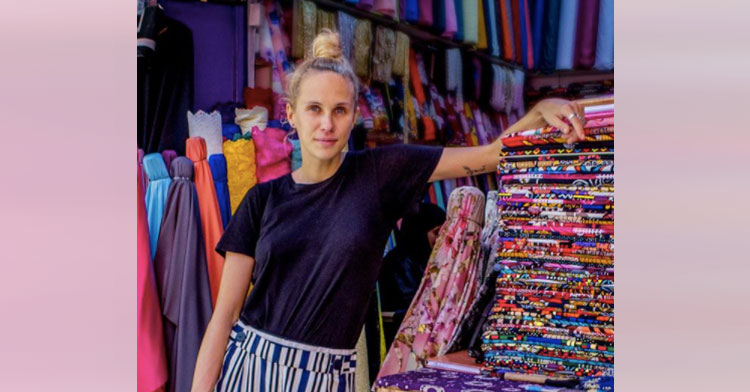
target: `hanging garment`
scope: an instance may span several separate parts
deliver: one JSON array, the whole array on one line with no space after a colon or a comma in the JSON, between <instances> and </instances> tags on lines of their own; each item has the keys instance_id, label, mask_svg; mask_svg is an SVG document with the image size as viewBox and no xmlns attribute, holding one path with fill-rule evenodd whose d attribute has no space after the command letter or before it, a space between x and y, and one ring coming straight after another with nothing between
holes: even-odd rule
<instances>
[{"instance_id":1,"label":"hanging garment","mask_svg":"<svg viewBox=\"0 0 750 392\"><path fill-rule=\"evenodd\" d=\"M150 240L151 258L155 256L158 238L167 198L168 191L172 180L169 176L169 173L160 153L152 153L144 156L143 166L144 172L149 179L145 198Z\"/></svg>"},{"instance_id":2,"label":"hanging garment","mask_svg":"<svg viewBox=\"0 0 750 392\"><path fill-rule=\"evenodd\" d=\"M209 114L199 109L198 113L187 112L189 135L191 138L198 137L202 137L205 141L208 155L221 154L223 140L221 123L222 125L221 116L216 110Z\"/></svg>"},{"instance_id":3,"label":"hanging garment","mask_svg":"<svg viewBox=\"0 0 750 392\"><path fill-rule=\"evenodd\" d=\"M155 39L157 49L150 55L137 58L137 84L138 108L137 112L138 134L138 147L148 153L171 149L177 151L180 155L184 155L185 141L188 136L188 127L185 113L193 108L193 39L191 31L183 24L164 15L159 8L157 18L157 35Z\"/></svg>"},{"instance_id":4,"label":"hanging garment","mask_svg":"<svg viewBox=\"0 0 750 392\"><path fill-rule=\"evenodd\" d=\"M149 231L144 200L144 192L141 177L141 170L139 166L138 170L137 193L138 232L137 244L137 392L150 392L155 391L163 387L168 378L164 336L159 298L149 245Z\"/></svg>"},{"instance_id":5,"label":"hanging garment","mask_svg":"<svg viewBox=\"0 0 750 392\"><path fill-rule=\"evenodd\" d=\"M565 389L518 381L509 381L496 376L492 376L429 368L422 368L389 376L378 379L374 386L377 392L417 391L432 392L486 392L555 391L565 391ZM614 382L601 382L597 384L591 381L591 385L612 385L612 391ZM586 389L590 391L599 389Z\"/></svg>"},{"instance_id":6,"label":"hanging garment","mask_svg":"<svg viewBox=\"0 0 750 392\"><path fill-rule=\"evenodd\" d=\"M375 39L375 47L372 60L373 64L372 75L373 80L383 83L388 83L392 76L392 69L394 57L395 35L394 31L388 28L379 26L376 28Z\"/></svg>"},{"instance_id":7,"label":"hanging garment","mask_svg":"<svg viewBox=\"0 0 750 392\"><path fill-rule=\"evenodd\" d=\"M534 68L534 63L532 31L531 20L528 0L518 0L519 6L520 27L521 33L521 51L523 64L526 69L530 69Z\"/></svg>"},{"instance_id":8,"label":"hanging garment","mask_svg":"<svg viewBox=\"0 0 750 392\"><path fill-rule=\"evenodd\" d=\"M306 392L331 391L353 392L358 358L355 350L321 348L274 336L251 327L238 320L230 331L228 348L223 360L223 365L214 391L221 392L254 391L283 391Z\"/></svg>"},{"instance_id":9,"label":"hanging garment","mask_svg":"<svg viewBox=\"0 0 750 392\"><path fill-rule=\"evenodd\" d=\"M257 176L259 184L282 176L291 172L291 165L290 156L292 149L291 144L285 141L286 137L286 132L280 129L268 127L264 131L257 128L252 129L252 138L255 144L255 156L257 167Z\"/></svg>"},{"instance_id":10,"label":"hanging garment","mask_svg":"<svg viewBox=\"0 0 750 392\"><path fill-rule=\"evenodd\" d=\"M227 184L227 163L224 154L216 154L214 155L210 155L208 160L216 192L217 199L222 220L223 227L225 229L231 217L231 207L228 187Z\"/></svg>"},{"instance_id":11,"label":"hanging garment","mask_svg":"<svg viewBox=\"0 0 750 392\"><path fill-rule=\"evenodd\" d=\"M199 137L188 139L186 149L187 157L194 163L194 181L199 204L201 224L205 246L208 275L210 284L211 302L214 307L215 305L224 264L224 258L213 250L223 234L223 225L214 183L210 168L207 159L205 141Z\"/></svg>"},{"instance_id":12,"label":"hanging garment","mask_svg":"<svg viewBox=\"0 0 750 392\"><path fill-rule=\"evenodd\" d=\"M427 115L428 111L426 106L427 100L424 90L423 84L423 80L420 75L417 56L413 49L410 49L409 60L410 78L412 82L412 86L418 105L417 109L422 117L422 123L424 126L424 140L434 140L436 136L435 131L435 126L433 120Z\"/></svg>"},{"instance_id":13,"label":"hanging garment","mask_svg":"<svg viewBox=\"0 0 750 392\"><path fill-rule=\"evenodd\" d=\"M599 15L600 0L579 0L578 16L577 21L574 62L574 68L579 69L590 69L594 64L596 52L596 45Z\"/></svg>"},{"instance_id":14,"label":"hanging garment","mask_svg":"<svg viewBox=\"0 0 750 392\"><path fill-rule=\"evenodd\" d=\"M599 12L599 17L596 44L596 51L594 68L601 70L610 70L614 68L614 0L601 0Z\"/></svg>"},{"instance_id":15,"label":"hanging garment","mask_svg":"<svg viewBox=\"0 0 750 392\"><path fill-rule=\"evenodd\" d=\"M372 43L372 24L370 20L362 19L358 19L355 26L354 45L354 71L359 76L365 78L369 75L370 56Z\"/></svg>"},{"instance_id":16,"label":"hanging garment","mask_svg":"<svg viewBox=\"0 0 750 392\"><path fill-rule=\"evenodd\" d=\"M161 152L162 157L167 168L168 171L171 166L171 162L178 156L175 150L165 150Z\"/></svg>"},{"instance_id":17,"label":"hanging garment","mask_svg":"<svg viewBox=\"0 0 750 392\"><path fill-rule=\"evenodd\" d=\"M479 189L461 186L452 193L448 204L447 219L441 230L434 247L420 287L412 302L380 372L378 378L423 367L428 357L440 355L451 338L457 325L461 320L471 300L471 296L476 285L476 268L480 253L480 240L484 206L484 195Z\"/></svg>"},{"instance_id":18,"label":"hanging garment","mask_svg":"<svg viewBox=\"0 0 750 392\"><path fill-rule=\"evenodd\" d=\"M467 44L477 44L478 40L478 27L477 27L479 18L478 3L476 0L468 0L462 2L463 15L463 42Z\"/></svg>"},{"instance_id":19,"label":"hanging garment","mask_svg":"<svg viewBox=\"0 0 750 392\"><path fill-rule=\"evenodd\" d=\"M235 123L240 127L242 135L250 134L255 126L256 127L263 131L267 127L268 119L268 112L266 108L260 106L256 106L251 109L245 109L239 108L235 109Z\"/></svg>"},{"instance_id":20,"label":"hanging garment","mask_svg":"<svg viewBox=\"0 0 750 392\"><path fill-rule=\"evenodd\" d=\"M347 59L352 65L354 62L353 47L356 20L354 17L343 11L338 11L338 30L340 37L341 48L343 57Z\"/></svg>"},{"instance_id":21,"label":"hanging garment","mask_svg":"<svg viewBox=\"0 0 750 392\"><path fill-rule=\"evenodd\" d=\"M154 261L154 265L164 318L165 342L169 368L168 390L172 392L190 390L199 347L212 313L211 297L200 218L196 189L192 181L193 175L193 163L185 157L178 157L171 163L170 174L173 180L169 190L166 209Z\"/></svg>"},{"instance_id":22,"label":"hanging garment","mask_svg":"<svg viewBox=\"0 0 750 392\"><path fill-rule=\"evenodd\" d=\"M254 141L249 139L240 139L233 141L229 140L224 142L224 153L227 164L227 184L229 191L232 215L234 214L248 190L257 184L258 180L256 174L257 169L255 157L256 157Z\"/></svg>"},{"instance_id":23,"label":"hanging garment","mask_svg":"<svg viewBox=\"0 0 750 392\"><path fill-rule=\"evenodd\" d=\"M456 10L456 5L454 0L438 0L444 2L445 14L445 29L442 33L442 37L451 38L455 35L458 30L458 26Z\"/></svg>"},{"instance_id":24,"label":"hanging garment","mask_svg":"<svg viewBox=\"0 0 750 392\"><path fill-rule=\"evenodd\" d=\"M477 3L478 22L477 23L478 38L477 39L477 49L488 49L487 29L486 31L487 22L489 19L485 17L485 13L483 4L483 0L475 0Z\"/></svg>"},{"instance_id":25,"label":"hanging garment","mask_svg":"<svg viewBox=\"0 0 750 392\"><path fill-rule=\"evenodd\" d=\"M507 61L513 61L515 57L512 14L510 3L511 0L499 0L502 30L502 38L503 44L502 57Z\"/></svg>"},{"instance_id":26,"label":"hanging garment","mask_svg":"<svg viewBox=\"0 0 750 392\"><path fill-rule=\"evenodd\" d=\"M543 32L545 8L547 1L536 0L529 3L530 7L532 34L532 38L533 54L535 69L539 67L541 59L543 37L542 32Z\"/></svg>"},{"instance_id":27,"label":"hanging garment","mask_svg":"<svg viewBox=\"0 0 750 392\"><path fill-rule=\"evenodd\" d=\"M435 0L432 5L433 17L433 22L431 28L432 31L438 34L442 34L445 30L446 24L446 13L445 4L444 0Z\"/></svg>"},{"instance_id":28,"label":"hanging garment","mask_svg":"<svg viewBox=\"0 0 750 392\"><path fill-rule=\"evenodd\" d=\"M303 54L306 59L311 54L312 44L317 33L316 29L317 25L317 5L312 1L302 0L302 20Z\"/></svg>"},{"instance_id":29,"label":"hanging garment","mask_svg":"<svg viewBox=\"0 0 750 392\"><path fill-rule=\"evenodd\" d=\"M560 22L561 0L549 0L545 9L542 35L543 39L543 45L539 67L544 72L551 72L556 68L557 60L558 39L560 30Z\"/></svg>"},{"instance_id":30,"label":"hanging garment","mask_svg":"<svg viewBox=\"0 0 750 392\"><path fill-rule=\"evenodd\" d=\"M573 63L575 48L575 42L577 26L578 8L579 0L568 0L561 3L560 16L556 65L556 69L561 70L568 70L573 68Z\"/></svg>"},{"instance_id":31,"label":"hanging garment","mask_svg":"<svg viewBox=\"0 0 750 392\"><path fill-rule=\"evenodd\" d=\"M398 31L395 33L396 37L396 42L393 57L392 73L394 76L405 77L408 71L409 51L410 40L408 35L402 32Z\"/></svg>"}]
</instances>

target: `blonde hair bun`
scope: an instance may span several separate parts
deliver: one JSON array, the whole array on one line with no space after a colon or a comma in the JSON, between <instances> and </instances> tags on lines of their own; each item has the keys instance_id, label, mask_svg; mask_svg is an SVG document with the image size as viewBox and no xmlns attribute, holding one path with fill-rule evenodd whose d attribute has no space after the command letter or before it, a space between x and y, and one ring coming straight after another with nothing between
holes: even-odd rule
<instances>
[{"instance_id":1,"label":"blonde hair bun","mask_svg":"<svg viewBox=\"0 0 750 392\"><path fill-rule=\"evenodd\" d=\"M327 58L335 60L338 60L342 58L342 53L339 34L326 28L321 30L321 31L315 38L312 44L311 52L313 58Z\"/></svg>"}]
</instances>

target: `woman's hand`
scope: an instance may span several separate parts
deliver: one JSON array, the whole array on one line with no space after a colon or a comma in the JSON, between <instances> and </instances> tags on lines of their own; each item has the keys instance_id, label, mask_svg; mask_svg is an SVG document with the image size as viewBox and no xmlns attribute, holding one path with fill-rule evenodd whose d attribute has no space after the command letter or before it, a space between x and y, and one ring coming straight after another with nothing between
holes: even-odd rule
<instances>
[{"instance_id":1,"label":"woman's hand","mask_svg":"<svg viewBox=\"0 0 750 392\"><path fill-rule=\"evenodd\" d=\"M548 124L561 130L564 135L568 135L568 143L573 143L584 140L584 112L583 107L574 101L556 98L550 98L538 102L530 111L529 115L533 118L538 118L540 123L530 127L528 129L543 127ZM564 122L565 118L569 122Z\"/></svg>"}]
</instances>

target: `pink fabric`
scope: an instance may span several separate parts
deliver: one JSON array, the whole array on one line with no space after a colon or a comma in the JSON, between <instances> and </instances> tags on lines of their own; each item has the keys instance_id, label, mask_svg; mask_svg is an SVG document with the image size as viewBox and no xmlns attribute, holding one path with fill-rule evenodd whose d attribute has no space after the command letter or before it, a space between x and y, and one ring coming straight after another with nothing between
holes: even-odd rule
<instances>
[{"instance_id":1,"label":"pink fabric","mask_svg":"<svg viewBox=\"0 0 750 392\"><path fill-rule=\"evenodd\" d=\"M259 183L266 182L287 174L291 172L291 161L290 157L293 147L291 143L285 142L286 131L280 129L268 127L264 130L253 127L252 134L252 138L255 144L256 154L257 176Z\"/></svg>"},{"instance_id":2,"label":"pink fabric","mask_svg":"<svg viewBox=\"0 0 750 392\"><path fill-rule=\"evenodd\" d=\"M137 194L137 392L149 392L157 390L165 384L168 377L165 346L163 337L162 316L150 251L149 232L147 220L141 169L139 164L138 169Z\"/></svg>"},{"instance_id":3,"label":"pink fabric","mask_svg":"<svg viewBox=\"0 0 750 392\"><path fill-rule=\"evenodd\" d=\"M443 37L450 38L454 36L457 31L457 19L454 0L439 0L445 2L446 18L446 23L445 30L442 34Z\"/></svg>"},{"instance_id":4,"label":"pink fabric","mask_svg":"<svg viewBox=\"0 0 750 392\"><path fill-rule=\"evenodd\" d=\"M418 23L422 25L431 26L433 25L433 4L432 0L419 0L419 12Z\"/></svg>"},{"instance_id":5,"label":"pink fabric","mask_svg":"<svg viewBox=\"0 0 750 392\"><path fill-rule=\"evenodd\" d=\"M407 312L379 373L378 378L419 368L424 366L428 358L438 355L442 355L471 303L476 290L480 252L480 241L485 205L485 196L479 189L471 187L459 187L451 193L447 210L447 219L441 229L427 266L423 280Z\"/></svg>"},{"instance_id":6,"label":"pink fabric","mask_svg":"<svg viewBox=\"0 0 750 392\"><path fill-rule=\"evenodd\" d=\"M374 10L385 15L393 16L395 14L396 6L396 0L374 0Z\"/></svg>"}]
</instances>

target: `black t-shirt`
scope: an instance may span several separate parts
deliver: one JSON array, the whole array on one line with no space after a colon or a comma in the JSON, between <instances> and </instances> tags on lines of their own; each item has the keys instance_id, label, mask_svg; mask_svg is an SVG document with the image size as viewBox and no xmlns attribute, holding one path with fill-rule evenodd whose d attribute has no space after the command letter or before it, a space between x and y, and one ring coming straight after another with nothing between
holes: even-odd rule
<instances>
[{"instance_id":1,"label":"black t-shirt","mask_svg":"<svg viewBox=\"0 0 750 392\"><path fill-rule=\"evenodd\" d=\"M290 174L250 189L232 218L216 249L223 256L227 250L256 258L253 276L254 287L244 305L240 317L246 324L275 335L304 343L330 348L351 349L355 347L363 324L369 299L378 277L387 238L395 223L423 194L442 153L442 148L410 145L398 145L348 153L337 171L332 177L316 184L296 184Z\"/></svg>"}]
</instances>

